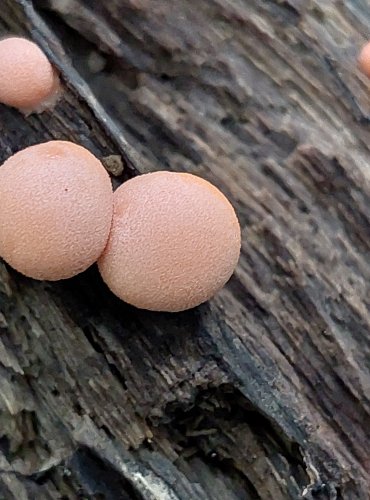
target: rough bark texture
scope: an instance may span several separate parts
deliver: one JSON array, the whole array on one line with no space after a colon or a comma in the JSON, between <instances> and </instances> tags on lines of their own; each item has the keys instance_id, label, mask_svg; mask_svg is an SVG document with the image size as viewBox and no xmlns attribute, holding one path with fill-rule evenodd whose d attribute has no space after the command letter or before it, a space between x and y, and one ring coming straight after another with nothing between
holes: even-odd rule
<instances>
[{"instance_id":1,"label":"rough bark texture","mask_svg":"<svg viewBox=\"0 0 370 500\"><path fill-rule=\"evenodd\" d=\"M110 166L125 162L124 176L162 168L197 173L218 185L232 199L242 223L243 243L240 265L227 287L211 302L187 313L169 315L138 311L116 300L104 287L95 268L70 281L48 284L25 279L0 262L0 500L89 499L227 500L252 499L370 499L370 169L370 85L356 70L356 52L369 34L370 8L367 0L106 0L1 0L0 34L19 33L34 37L61 71L67 90L56 110L28 118L2 105L0 109L0 161L27 145L50 139L71 139L89 148Z\"/></svg>"}]
</instances>

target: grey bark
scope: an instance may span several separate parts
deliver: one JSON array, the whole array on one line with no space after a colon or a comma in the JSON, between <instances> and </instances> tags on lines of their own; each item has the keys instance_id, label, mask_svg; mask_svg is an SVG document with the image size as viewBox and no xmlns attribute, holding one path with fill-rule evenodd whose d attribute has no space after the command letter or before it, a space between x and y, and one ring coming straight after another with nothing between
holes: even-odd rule
<instances>
[{"instance_id":1,"label":"grey bark","mask_svg":"<svg viewBox=\"0 0 370 500\"><path fill-rule=\"evenodd\" d=\"M86 0L2 0L0 12L0 34L17 33L35 38L61 72L65 87L64 97L55 110L26 118L13 109L0 106L0 161L27 145L51 139L70 139L91 149L116 174L115 184L139 172L167 169L197 173L215 183L231 198L241 221L243 240L241 263L227 287L212 301L194 310L175 315L141 312L118 301L106 289L94 268L72 280L53 284L30 281L0 262L0 499L213 499L370 499L370 297L370 143L369 138L370 84L356 69L356 53L369 34L370 8L366 0L323 1L319 0L114 0L99 3Z\"/></svg>"}]
</instances>

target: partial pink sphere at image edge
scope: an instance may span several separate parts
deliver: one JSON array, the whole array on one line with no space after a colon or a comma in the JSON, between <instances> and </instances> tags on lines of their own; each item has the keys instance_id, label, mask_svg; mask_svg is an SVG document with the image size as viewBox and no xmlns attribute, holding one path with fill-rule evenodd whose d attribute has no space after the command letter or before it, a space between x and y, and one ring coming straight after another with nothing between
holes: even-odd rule
<instances>
[{"instance_id":1,"label":"partial pink sphere at image edge","mask_svg":"<svg viewBox=\"0 0 370 500\"><path fill-rule=\"evenodd\" d=\"M370 42L367 42L362 48L359 55L358 60L359 67L362 72L368 77L370 78Z\"/></svg>"},{"instance_id":2,"label":"partial pink sphere at image edge","mask_svg":"<svg viewBox=\"0 0 370 500\"><path fill-rule=\"evenodd\" d=\"M61 92L61 87L58 74L57 72L41 49L33 42L24 38L14 37L9 37L0 41L0 102L9 106L14 107L25 113L40 112L55 105Z\"/></svg>"},{"instance_id":3,"label":"partial pink sphere at image edge","mask_svg":"<svg viewBox=\"0 0 370 500\"><path fill-rule=\"evenodd\" d=\"M106 245L112 221L113 209L113 192L110 177L99 160L85 148L70 142L62 141L51 141L45 143L29 147L13 155L0 168L0 256L14 268L23 274L34 279L54 281L71 277L85 270L98 260Z\"/></svg>"},{"instance_id":4,"label":"partial pink sphere at image edge","mask_svg":"<svg viewBox=\"0 0 370 500\"><path fill-rule=\"evenodd\" d=\"M148 310L175 312L192 308L206 301L224 286L231 276L239 259L241 240L240 228L234 209L228 200L215 186L200 178L190 174L167 172L157 172L139 176L123 184L114 194L114 211L112 227L107 246L97 264L103 279L114 294L129 304Z\"/></svg>"}]
</instances>

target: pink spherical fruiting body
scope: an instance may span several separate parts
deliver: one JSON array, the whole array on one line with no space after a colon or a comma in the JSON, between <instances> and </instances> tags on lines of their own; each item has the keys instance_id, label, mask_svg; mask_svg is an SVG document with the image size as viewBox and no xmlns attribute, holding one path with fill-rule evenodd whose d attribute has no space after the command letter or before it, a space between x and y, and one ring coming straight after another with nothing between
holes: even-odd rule
<instances>
[{"instance_id":1,"label":"pink spherical fruiting body","mask_svg":"<svg viewBox=\"0 0 370 500\"><path fill-rule=\"evenodd\" d=\"M61 88L58 74L46 56L36 44L29 40L17 37L9 37L0 41L0 102L9 106L15 107L27 114L33 112L40 112L47 108L50 108L54 106L61 92Z\"/></svg>"},{"instance_id":2,"label":"pink spherical fruiting body","mask_svg":"<svg viewBox=\"0 0 370 500\"><path fill-rule=\"evenodd\" d=\"M358 62L360 69L366 76L370 78L370 41L363 46L361 50L358 58Z\"/></svg>"},{"instance_id":3,"label":"pink spherical fruiting body","mask_svg":"<svg viewBox=\"0 0 370 500\"><path fill-rule=\"evenodd\" d=\"M137 307L151 310L175 312L194 307L206 301L225 285L233 272L239 257L241 241L239 224L233 208L224 195L212 184L194 175L169 172L157 172L136 177L123 184L114 194L114 213L112 227L107 246L98 263L101 274L108 286L118 297Z\"/></svg>"},{"instance_id":4,"label":"pink spherical fruiting body","mask_svg":"<svg viewBox=\"0 0 370 500\"><path fill-rule=\"evenodd\" d=\"M71 277L85 270L98 259L106 244L111 226L113 207L113 193L110 178L99 160L86 149L73 143L64 141L51 141L45 143L29 147L15 154L0 167L0 256L14 268L25 275L39 280L57 280Z\"/></svg>"}]
</instances>

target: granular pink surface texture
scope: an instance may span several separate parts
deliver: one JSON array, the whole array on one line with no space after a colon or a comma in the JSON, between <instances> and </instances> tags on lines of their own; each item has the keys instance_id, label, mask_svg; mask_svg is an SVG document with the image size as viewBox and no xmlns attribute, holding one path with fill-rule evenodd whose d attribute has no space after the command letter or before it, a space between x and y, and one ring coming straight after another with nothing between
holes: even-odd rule
<instances>
[{"instance_id":1,"label":"granular pink surface texture","mask_svg":"<svg viewBox=\"0 0 370 500\"><path fill-rule=\"evenodd\" d=\"M361 70L366 76L370 78L370 42L368 42L362 47L358 60L359 66Z\"/></svg>"},{"instance_id":2,"label":"granular pink surface texture","mask_svg":"<svg viewBox=\"0 0 370 500\"><path fill-rule=\"evenodd\" d=\"M24 38L10 37L0 41L0 101L6 105L15 107L26 113L41 111L46 107L54 104L60 92L60 85L59 78L56 71L40 48L33 42Z\"/></svg>"},{"instance_id":3,"label":"granular pink surface texture","mask_svg":"<svg viewBox=\"0 0 370 500\"><path fill-rule=\"evenodd\" d=\"M0 168L0 256L18 271L32 278L43 280L57 280L71 277L85 270L99 258L106 244L112 220L113 206L113 194L110 178L99 160L86 149L73 143L61 141L53 141L25 148L7 160Z\"/></svg>"},{"instance_id":4,"label":"granular pink surface texture","mask_svg":"<svg viewBox=\"0 0 370 500\"><path fill-rule=\"evenodd\" d=\"M194 175L168 172L157 172L136 177L123 184L114 194L114 212L112 228L107 246L98 263L103 279L114 293L126 302L144 309L175 312L194 307L207 300L225 285L233 272L239 257L241 241L239 224L233 208L224 195L210 183Z\"/></svg>"}]
</instances>

